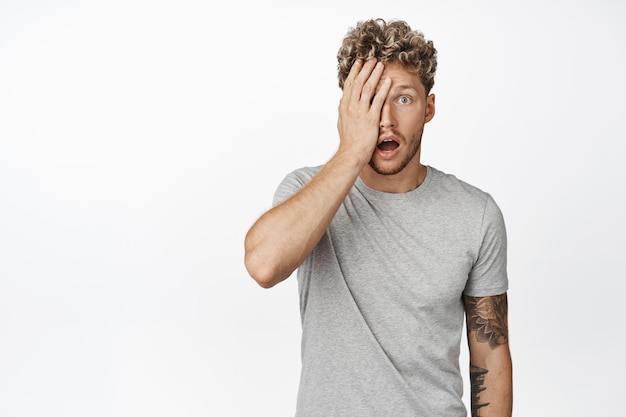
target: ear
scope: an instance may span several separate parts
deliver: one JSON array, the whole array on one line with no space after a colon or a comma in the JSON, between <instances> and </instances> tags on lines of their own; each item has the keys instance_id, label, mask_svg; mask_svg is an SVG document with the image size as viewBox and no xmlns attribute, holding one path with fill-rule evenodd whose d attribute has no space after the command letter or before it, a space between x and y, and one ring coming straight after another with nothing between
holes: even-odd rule
<instances>
[{"instance_id":1,"label":"ear","mask_svg":"<svg viewBox=\"0 0 626 417\"><path fill-rule=\"evenodd\" d=\"M435 114L435 94L431 94L427 96L425 114L425 123L426 123L433 119L433 118Z\"/></svg>"}]
</instances>

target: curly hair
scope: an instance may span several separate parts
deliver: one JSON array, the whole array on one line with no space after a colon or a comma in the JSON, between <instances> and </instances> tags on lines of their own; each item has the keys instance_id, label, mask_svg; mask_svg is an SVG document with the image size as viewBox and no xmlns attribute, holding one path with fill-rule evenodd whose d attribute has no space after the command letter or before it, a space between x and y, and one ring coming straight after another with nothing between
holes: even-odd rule
<instances>
[{"instance_id":1,"label":"curly hair","mask_svg":"<svg viewBox=\"0 0 626 417\"><path fill-rule=\"evenodd\" d=\"M374 57L384 63L391 62L398 62L408 71L418 75L428 95L433 86L437 63L437 52L432 41L426 39L421 31L412 30L406 22L398 20L387 22L380 18L360 22L348 31L337 54L339 86L341 90L352 66L357 59L365 60Z\"/></svg>"}]
</instances>

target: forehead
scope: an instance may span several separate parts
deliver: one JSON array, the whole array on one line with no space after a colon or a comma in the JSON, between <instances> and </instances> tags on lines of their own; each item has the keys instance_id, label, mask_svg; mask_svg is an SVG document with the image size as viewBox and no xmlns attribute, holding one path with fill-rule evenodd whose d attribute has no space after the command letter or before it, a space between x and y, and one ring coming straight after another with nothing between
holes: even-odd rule
<instances>
[{"instance_id":1,"label":"forehead","mask_svg":"<svg viewBox=\"0 0 626 417\"><path fill-rule=\"evenodd\" d=\"M392 80L392 90L399 88L403 88L405 89L410 88L414 89L418 92L425 92L425 89L419 77L419 75L408 71L400 64L396 62L386 63L384 69L381 79L382 80L388 77Z\"/></svg>"}]
</instances>

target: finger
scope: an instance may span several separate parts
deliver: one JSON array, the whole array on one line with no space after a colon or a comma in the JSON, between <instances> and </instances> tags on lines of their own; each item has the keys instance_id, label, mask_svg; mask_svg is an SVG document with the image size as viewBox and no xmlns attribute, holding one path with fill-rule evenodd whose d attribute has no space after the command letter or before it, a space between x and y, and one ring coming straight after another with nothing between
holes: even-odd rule
<instances>
[{"instance_id":1,"label":"finger","mask_svg":"<svg viewBox=\"0 0 626 417\"><path fill-rule=\"evenodd\" d=\"M361 99L362 91L364 86L371 75L373 70L376 66L378 61L374 58L369 58L363 65L357 76L352 84L351 101L360 101Z\"/></svg>"},{"instance_id":2,"label":"finger","mask_svg":"<svg viewBox=\"0 0 626 417\"><path fill-rule=\"evenodd\" d=\"M344 81L343 94L343 98L345 101L349 101L352 93L352 87L355 79L359 73L362 67L363 63L362 59L356 59L352 66L348 75Z\"/></svg>"},{"instance_id":3,"label":"finger","mask_svg":"<svg viewBox=\"0 0 626 417\"><path fill-rule=\"evenodd\" d=\"M390 77L385 77L379 85L379 89L374 96L371 104L370 111L380 115L380 113L384 104L388 94L391 88L392 83Z\"/></svg>"},{"instance_id":4,"label":"finger","mask_svg":"<svg viewBox=\"0 0 626 417\"><path fill-rule=\"evenodd\" d=\"M376 89L380 82L381 77L383 73L384 68L384 64L380 62L377 62L362 88L360 100L363 103L368 106L372 103L372 97L377 94Z\"/></svg>"}]
</instances>

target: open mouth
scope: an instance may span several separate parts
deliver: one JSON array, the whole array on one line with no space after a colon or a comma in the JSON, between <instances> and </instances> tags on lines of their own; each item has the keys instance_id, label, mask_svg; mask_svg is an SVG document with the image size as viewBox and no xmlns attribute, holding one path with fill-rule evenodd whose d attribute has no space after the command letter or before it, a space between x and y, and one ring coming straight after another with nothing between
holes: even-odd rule
<instances>
[{"instance_id":1,"label":"open mouth","mask_svg":"<svg viewBox=\"0 0 626 417\"><path fill-rule=\"evenodd\" d=\"M391 139L386 139L377 145L378 149L384 152L389 152L395 150L399 145L400 144Z\"/></svg>"}]
</instances>

